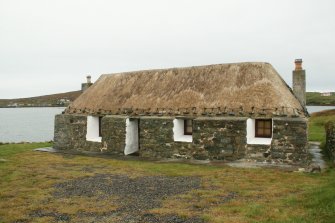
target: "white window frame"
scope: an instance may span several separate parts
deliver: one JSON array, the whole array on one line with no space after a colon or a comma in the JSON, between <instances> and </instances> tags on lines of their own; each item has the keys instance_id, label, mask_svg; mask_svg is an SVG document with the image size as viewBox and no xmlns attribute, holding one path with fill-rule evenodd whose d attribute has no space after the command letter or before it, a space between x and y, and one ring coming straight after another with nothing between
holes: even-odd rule
<instances>
[{"instance_id":1,"label":"white window frame","mask_svg":"<svg viewBox=\"0 0 335 223\"><path fill-rule=\"evenodd\" d=\"M86 140L89 141L96 142L100 142L102 141L102 137L99 136L99 127L100 129L99 122L99 117L97 116L87 116L87 129Z\"/></svg>"},{"instance_id":2,"label":"white window frame","mask_svg":"<svg viewBox=\"0 0 335 223\"><path fill-rule=\"evenodd\" d=\"M257 137L255 135L255 127L256 119L254 119L248 118L247 121L247 144L253 145L251 144L260 145L271 145L273 134L273 119L271 119L272 121L272 129L271 138L267 138Z\"/></svg>"},{"instance_id":3,"label":"white window frame","mask_svg":"<svg viewBox=\"0 0 335 223\"><path fill-rule=\"evenodd\" d=\"M193 140L193 139L192 135L185 135L184 132L184 123L185 125L184 119L175 118L173 121L173 133L174 141L179 142L192 142Z\"/></svg>"}]
</instances>

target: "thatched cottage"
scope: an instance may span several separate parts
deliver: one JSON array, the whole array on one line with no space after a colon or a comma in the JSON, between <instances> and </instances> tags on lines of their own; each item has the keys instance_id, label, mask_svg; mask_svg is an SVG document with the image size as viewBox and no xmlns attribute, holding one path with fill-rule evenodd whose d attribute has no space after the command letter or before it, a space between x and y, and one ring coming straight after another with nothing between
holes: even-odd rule
<instances>
[{"instance_id":1,"label":"thatched cottage","mask_svg":"<svg viewBox=\"0 0 335 223\"><path fill-rule=\"evenodd\" d=\"M55 117L54 148L62 150L99 151L103 153L125 155L134 154L144 157L166 158L179 157L194 159L204 159L235 160L243 158L251 160L292 163L304 163L308 160L307 145L307 118L308 114L305 107L305 72L301 66L302 60L296 60L296 67L293 73L293 92L272 66L267 63L240 63L141 71L103 75L78 98L61 114Z\"/></svg>"}]
</instances>

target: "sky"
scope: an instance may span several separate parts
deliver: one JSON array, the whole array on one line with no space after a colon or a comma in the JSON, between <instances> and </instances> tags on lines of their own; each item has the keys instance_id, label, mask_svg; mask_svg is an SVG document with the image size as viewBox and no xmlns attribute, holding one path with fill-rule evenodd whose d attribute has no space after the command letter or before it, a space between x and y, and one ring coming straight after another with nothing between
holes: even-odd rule
<instances>
[{"instance_id":1,"label":"sky","mask_svg":"<svg viewBox=\"0 0 335 223\"><path fill-rule=\"evenodd\" d=\"M333 64L335 57L335 0L329 0L228 0L89 0L0 0L0 98L12 98L27 97L79 90L81 83L86 81L86 76L91 74L93 82L102 74L148 69L179 67L240 62L270 62L291 87L294 59L302 58L307 77L307 91L335 91L335 68Z\"/></svg>"}]
</instances>

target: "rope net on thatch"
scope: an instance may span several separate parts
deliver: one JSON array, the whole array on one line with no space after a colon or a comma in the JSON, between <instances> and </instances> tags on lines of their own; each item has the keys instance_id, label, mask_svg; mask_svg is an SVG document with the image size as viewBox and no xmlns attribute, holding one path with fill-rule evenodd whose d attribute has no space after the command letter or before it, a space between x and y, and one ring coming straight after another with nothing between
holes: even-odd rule
<instances>
[{"instance_id":1,"label":"rope net on thatch","mask_svg":"<svg viewBox=\"0 0 335 223\"><path fill-rule=\"evenodd\" d=\"M155 108L151 109L131 108L120 108L116 111L99 109L96 110L87 108L81 109L77 109L70 106L62 113L69 114L81 114L97 116L114 115L125 115L134 117L135 116L192 116L190 117L199 116L226 116L249 117L254 117L252 116L261 117L300 117L305 115L305 111L296 109L297 108L284 107L272 109L266 108L257 108L253 107L249 109L244 109L243 107L235 108L230 108L224 107L223 109L219 107L213 108L205 108L197 109L196 107L188 108L181 108L176 110L169 108Z\"/></svg>"}]
</instances>

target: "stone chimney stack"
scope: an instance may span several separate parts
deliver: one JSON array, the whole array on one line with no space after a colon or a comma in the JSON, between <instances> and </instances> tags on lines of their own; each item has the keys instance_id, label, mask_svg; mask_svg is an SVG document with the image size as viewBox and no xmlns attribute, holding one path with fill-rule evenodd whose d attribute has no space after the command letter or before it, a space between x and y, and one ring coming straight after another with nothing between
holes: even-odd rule
<instances>
[{"instance_id":1,"label":"stone chimney stack","mask_svg":"<svg viewBox=\"0 0 335 223\"><path fill-rule=\"evenodd\" d=\"M295 69L293 72L293 91L295 95L303 106L306 106L306 79L305 70L303 70L302 65L302 59L296 59L295 62Z\"/></svg>"},{"instance_id":2,"label":"stone chimney stack","mask_svg":"<svg viewBox=\"0 0 335 223\"><path fill-rule=\"evenodd\" d=\"M87 82L86 83L82 83L81 88L82 92L83 92L89 88L93 83L91 81L91 77L89 74L87 77L86 75Z\"/></svg>"}]
</instances>

